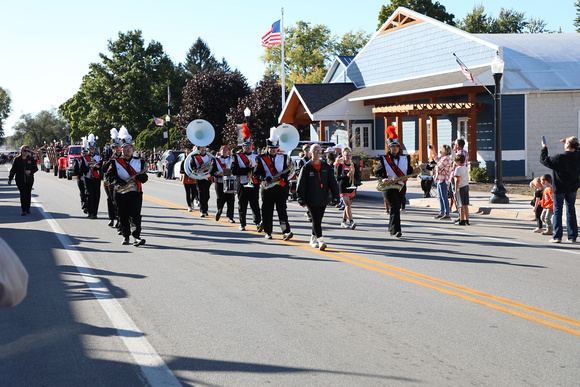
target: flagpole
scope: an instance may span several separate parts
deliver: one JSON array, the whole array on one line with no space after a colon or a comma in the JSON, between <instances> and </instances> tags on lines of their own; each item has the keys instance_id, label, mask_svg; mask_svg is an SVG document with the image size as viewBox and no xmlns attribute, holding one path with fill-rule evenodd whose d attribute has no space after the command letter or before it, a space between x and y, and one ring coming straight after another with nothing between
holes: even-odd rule
<instances>
[{"instance_id":1,"label":"flagpole","mask_svg":"<svg viewBox=\"0 0 580 387\"><path fill-rule=\"evenodd\" d=\"M284 9L282 7L281 10L281 20L280 24L281 42L281 74L282 92L281 90L282 96L282 109L284 109L285 103L285 79L284 56L284 52L285 38L283 18L284 13Z\"/></svg>"},{"instance_id":2,"label":"flagpole","mask_svg":"<svg viewBox=\"0 0 580 387\"><path fill-rule=\"evenodd\" d=\"M453 53L453 56L465 67L475 80L477 80L493 98L494 97L494 93L493 95L490 91L472 72L461 60L461 59L457 57L455 53Z\"/></svg>"}]
</instances>

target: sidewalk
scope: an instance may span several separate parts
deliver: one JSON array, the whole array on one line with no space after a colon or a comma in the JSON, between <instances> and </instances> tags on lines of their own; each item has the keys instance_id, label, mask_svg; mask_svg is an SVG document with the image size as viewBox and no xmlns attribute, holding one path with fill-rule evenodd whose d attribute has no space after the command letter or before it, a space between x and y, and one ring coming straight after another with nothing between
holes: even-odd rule
<instances>
[{"instance_id":1,"label":"sidewalk","mask_svg":"<svg viewBox=\"0 0 580 387\"><path fill-rule=\"evenodd\" d=\"M480 192L470 191L470 205L469 212L472 214L488 215L507 219L534 220L535 216L532 210L530 203L533 197L507 193L510 202L506 204L495 204L489 203L491 192ZM423 192L420 185L420 181L416 179L410 179L407 184L407 199L410 206L423 207L432 207L436 213L439 208L437 197L423 198ZM367 197L382 202L382 193L376 190L376 180L365 181L358 189L357 195L363 198ZM576 202L577 213L580 213L580 203Z\"/></svg>"}]
</instances>

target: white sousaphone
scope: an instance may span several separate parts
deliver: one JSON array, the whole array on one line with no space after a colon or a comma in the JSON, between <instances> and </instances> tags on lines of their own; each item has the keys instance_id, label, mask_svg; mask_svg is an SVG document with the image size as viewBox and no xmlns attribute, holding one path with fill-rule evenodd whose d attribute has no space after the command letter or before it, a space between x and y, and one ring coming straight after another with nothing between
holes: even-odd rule
<instances>
[{"instance_id":1,"label":"white sousaphone","mask_svg":"<svg viewBox=\"0 0 580 387\"><path fill-rule=\"evenodd\" d=\"M189 123L187 127L186 132L189 141L197 147L208 146L215 139L215 131L212 125L207 120L198 119ZM191 169L191 157L200 153L196 150L188 155L184 162L184 169L186 173L190 178L198 180L199 179L206 179L210 176L211 164L213 157L210 153L206 153L211 156L209 161L201 166L197 169Z\"/></svg>"},{"instance_id":2,"label":"white sousaphone","mask_svg":"<svg viewBox=\"0 0 580 387\"><path fill-rule=\"evenodd\" d=\"M283 124L275 128L275 134L279 139L279 148L286 153L292 152L295 149L299 142L299 132L293 125L287 124ZM294 163L290 157L289 164L287 168L272 177L272 181L270 183L262 182L261 187L265 189L269 189L276 185L278 185L282 182L280 180L283 174L292 175L295 169Z\"/></svg>"}]
</instances>

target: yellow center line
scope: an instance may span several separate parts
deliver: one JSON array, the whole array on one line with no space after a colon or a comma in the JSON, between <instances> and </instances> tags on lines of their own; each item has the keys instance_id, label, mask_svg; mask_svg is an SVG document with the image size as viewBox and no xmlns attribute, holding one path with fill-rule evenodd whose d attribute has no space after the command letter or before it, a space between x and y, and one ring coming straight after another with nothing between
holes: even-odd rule
<instances>
[{"instance_id":1,"label":"yellow center line","mask_svg":"<svg viewBox=\"0 0 580 387\"><path fill-rule=\"evenodd\" d=\"M281 240L279 242L311 251L330 258L366 269L411 283L449 295L518 317L557 330L580 337L580 330L548 320L555 320L567 324L580 327L580 320L571 318L501 297L435 278L346 252L330 248L324 251L312 248L307 242L297 239L287 241ZM167 201L143 195L146 200L168 207L180 209L187 212L185 207ZM220 220L220 223L233 227L237 226ZM262 235L256 231L247 230L257 235Z\"/></svg>"}]
</instances>

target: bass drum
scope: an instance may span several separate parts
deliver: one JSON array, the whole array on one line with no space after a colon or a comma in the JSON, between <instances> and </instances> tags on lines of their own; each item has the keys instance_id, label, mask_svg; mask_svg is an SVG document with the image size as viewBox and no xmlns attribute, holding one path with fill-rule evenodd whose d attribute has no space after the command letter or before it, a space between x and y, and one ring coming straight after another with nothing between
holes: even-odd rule
<instances>
[{"instance_id":1,"label":"bass drum","mask_svg":"<svg viewBox=\"0 0 580 387\"><path fill-rule=\"evenodd\" d=\"M227 194L230 193L235 193L237 190L238 180L236 176L224 176L223 179L223 192Z\"/></svg>"}]
</instances>

